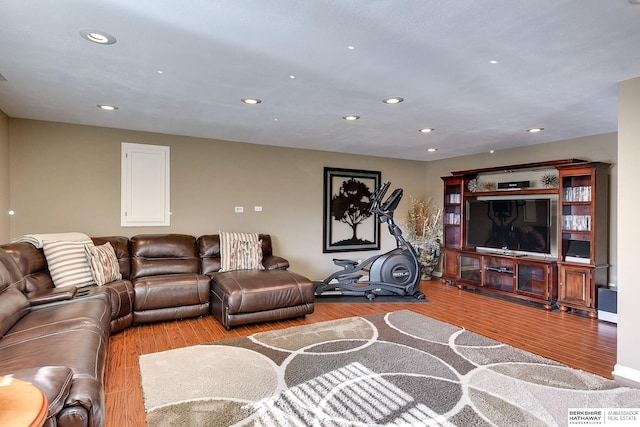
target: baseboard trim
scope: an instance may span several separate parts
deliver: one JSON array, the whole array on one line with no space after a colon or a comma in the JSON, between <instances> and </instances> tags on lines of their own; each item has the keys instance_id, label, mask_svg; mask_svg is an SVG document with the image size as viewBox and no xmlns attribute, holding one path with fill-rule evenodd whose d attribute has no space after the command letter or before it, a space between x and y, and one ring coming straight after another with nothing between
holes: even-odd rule
<instances>
[{"instance_id":1,"label":"baseboard trim","mask_svg":"<svg viewBox=\"0 0 640 427\"><path fill-rule=\"evenodd\" d=\"M618 323L617 318L617 313L614 313L601 310L598 310L598 319L604 321L617 324Z\"/></svg>"},{"instance_id":2,"label":"baseboard trim","mask_svg":"<svg viewBox=\"0 0 640 427\"><path fill-rule=\"evenodd\" d=\"M616 364L612 373L615 381L624 386L636 388L640 388L640 370Z\"/></svg>"}]
</instances>

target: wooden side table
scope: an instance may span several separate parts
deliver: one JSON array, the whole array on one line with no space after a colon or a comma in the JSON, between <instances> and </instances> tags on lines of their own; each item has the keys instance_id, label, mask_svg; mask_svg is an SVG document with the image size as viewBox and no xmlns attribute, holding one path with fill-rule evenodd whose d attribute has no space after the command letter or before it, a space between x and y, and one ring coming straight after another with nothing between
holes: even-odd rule
<instances>
[{"instance_id":1,"label":"wooden side table","mask_svg":"<svg viewBox=\"0 0 640 427\"><path fill-rule=\"evenodd\" d=\"M39 388L32 384L9 376L0 377L0 426L9 427L42 426L46 419L48 407L48 401L46 396Z\"/></svg>"}]
</instances>

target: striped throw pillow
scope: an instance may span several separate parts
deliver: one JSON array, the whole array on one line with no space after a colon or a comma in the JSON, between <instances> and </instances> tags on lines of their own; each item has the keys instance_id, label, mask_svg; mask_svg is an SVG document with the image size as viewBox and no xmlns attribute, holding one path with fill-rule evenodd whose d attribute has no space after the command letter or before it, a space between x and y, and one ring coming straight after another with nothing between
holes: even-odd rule
<instances>
[{"instance_id":1,"label":"striped throw pillow","mask_svg":"<svg viewBox=\"0 0 640 427\"><path fill-rule=\"evenodd\" d=\"M90 266L95 283L99 286L118 280L122 278L117 257L111 244L108 242L99 246L89 245L85 245L86 256Z\"/></svg>"},{"instance_id":2,"label":"striped throw pillow","mask_svg":"<svg viewBox=\"0 0 640 427\"><path fill-rule=\"evenodd\" d=\"M85 252L85 246L94 244L90 241L45 241L43 244L43 250L52 279L55 287L75 286L76 287L93 284L94 282L90 267Z\"/></svg>"},{"instance_id":3,"label":"striped throw pillow","mask_svg":"<svg viewBox=\"0 0 640 427\"><path fill-rule=\"evenodd\" d=\"M262 242L259 239L258 233L237 233L219 232L220 241L221 263L220 272L247 269L265 270L262 264L262 250L261 246Z\"/></svg>"}]
</instances>

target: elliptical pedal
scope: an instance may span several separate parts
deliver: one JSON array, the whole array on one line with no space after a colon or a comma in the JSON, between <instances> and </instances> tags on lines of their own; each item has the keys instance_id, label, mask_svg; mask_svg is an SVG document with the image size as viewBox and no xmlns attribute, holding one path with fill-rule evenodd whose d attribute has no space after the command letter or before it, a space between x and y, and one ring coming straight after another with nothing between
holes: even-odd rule
<instances>
[{"instance_id":1,"label":"elliptical pedal","mask_svg":"<svg viewBox=\"0 0 640 427\"><path fill-rule=\"evenodd\" d=\"M347 273L337 278L339 284L344 285L348 285L356 283L362 276L362 274L358 272L355 272L351 273Z\"/></svg>"}]
</instances>

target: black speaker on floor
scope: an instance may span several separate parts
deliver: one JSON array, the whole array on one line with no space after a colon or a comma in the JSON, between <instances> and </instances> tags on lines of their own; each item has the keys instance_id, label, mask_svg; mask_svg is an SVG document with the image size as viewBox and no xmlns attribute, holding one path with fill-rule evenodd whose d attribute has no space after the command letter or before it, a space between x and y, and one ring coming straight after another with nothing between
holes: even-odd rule
<instances>
[{"instance_id":1,"label":"black speaker on floor","mask_svg":"<svg viewBox=\"0 0 640 427\"><path fill-rule=\"evenodd\" d=\"M609 288L598 288L598 296L597 305L598 315L598 319L617 324L617 291L613 290Z\"/></svg>"}]
</instances>

